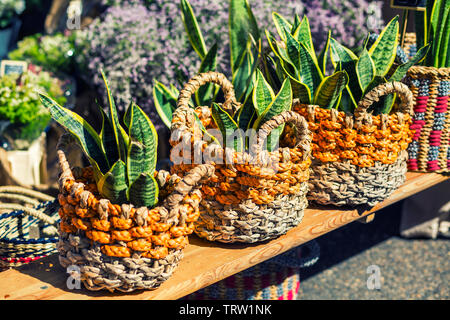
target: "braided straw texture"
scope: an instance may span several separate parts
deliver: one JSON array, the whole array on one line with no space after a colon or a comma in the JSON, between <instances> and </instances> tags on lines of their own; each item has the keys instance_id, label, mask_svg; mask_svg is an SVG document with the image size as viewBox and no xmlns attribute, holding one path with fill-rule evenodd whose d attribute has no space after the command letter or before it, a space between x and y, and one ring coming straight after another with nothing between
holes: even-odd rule
<instances>
[{"instance_id":1,"label":"braided straw texture","mask_svg":"<svg viewBox=\"0 0 450 320\"><path fill-rule=\"evenodd\" d=\"M252 146L250 152L237 152L231 148L223 148L216 143L209 144L201 138L201 132L194 111L206 129L215 128L210 109L206 107L200 107L195 110L189 107L188 102L190 98L200 86L212 82L221 86L224 92L225 100L222 107L233 114L241 106L235 101L232 84L220 73L210 72L197 75L189 81L181 92L178 101L178 108L174 111L171 129L172 133L170 142L173 147L171 154L173 164L172 171L181 177L194 166L196 152L190 150L200 150L204 161L215 166L215 174L204 183L201 189L203 196L200 205L200 217L195 223L195 233L205 239L227 243L238 242L252 243L276 237L284 233L301 222L307 203L306 196L310 162L309 152L311 139L305 119L293 112L288 111L274 117L263 125L258 133L258 142ZM296 143L298 147L282 148L272 152L262 151L263 143L272 130L286 123L292 123L296 128ZM181 157L188 160L181 163L176 161ZM207 156L214 155L214 159Z\"/></svg>"},{"instance_id":2,"label":"braided straw texture","mask_svg":"<svg viewBox=\"0 0 450 320\"><path fill-rule=\"evenodd\" d=\"M439 68L419 66L414 66L409 69L404 81L413 93L414 111L413 122L411 128L416 130L412 141L408 149L409 156L408 165L408 169L412 171L445 173L450 171L450 150L449 146L450 134L450 68Z\"/></svg>"},{"instance_id":3,"label":"braided straw texture","mask_svg":"<svg viewBox=\"0 0 450 320\"><path fill-rule=\"evenodd\" d=\"M321 204L330 204L338 206L354 206L364 204L373 205L382 201L404 182L406 170L406 155L403 151L407 149L413 133L409 128L411 121L412 95L406 86L400 83L386 83L369 92L360 103L353 116L338 111L334 109L324 109L317 106L294 104L294 110L306 118L310 129L313 133L312 150L313 161L311 165L312 172L309 181L309 187L308 200ZM382 95L395 92L401 100L399 111L389 115L385 114L374 116L366 110L379 99Z\"/></svg>"},{"instance_id":4,"label":"braided straw texture","mask_svg":"<svg viewBox=\"0 0 450 320\"><path fill-rule=\"evenodd\" d=\"M0 267L8 268L20 266L48 255L56 252L57 234L57 225L59 220L58 211L59 206L54 198L42 193L16 186L4 186L0 188L0 198L3 200L0 204L0 209L3 213L0 216Z\"/></svg>"},{"instance_id":5,"label":"braided straw texture","mask_svg":"<svg viewBox=\"0 0 450 320\"><path fill-rule=\"evenodd\" d=\"M182 250L188 243L188 235L192 233L194 228L193 223L199 216L198 204L201 198L201 193L196 186L203 178L211 175L214 167L206 165L196 167L182 179L176 176L170 176L166 171L160 171L155 175L160 187L160 206L151 209L144 207L136 208L128 204L113 204L99 195L92 177L93 173L91 168L70 168L64 152L65 148L72 142L70 136L62 136L58 148L58 156L62 173L59 180L60 192L58 199L61 206L59 212L61 219L59 227L60 240L58 246L60 264L64 267L78 266L80 270L79 276L87 289L92 290L106 289L112 291L116 290L127 292L139 289L154 289L170 277L182 256Z\"/></svg>"},{"instance_id":6,"label":"braided straw texture","mask_svg":"<svg viewBox=\"0 0 450 320\"><path fill-rule=\"evenodd\" d=\"M406 33L405 35L404 42L402 48L407 57L411 58L412 57L416 54L417 50L416 43L416 34L414 33Z\"/></svg>"},{"instance_id":7,"label":"braided straw texture","mask_svg":"<svg viewBox=\"0 0 450 320\"><path fill-rule=\"evenodd\" d=\"M191 294L183 298L183 300L297 300L299 297L300 281L300 274L301 268L306 268L312 266L319 260L320 254L320 247L314 240L304 245L292 249L287 252L259 264Z\"/></svg>"}]
</instances>

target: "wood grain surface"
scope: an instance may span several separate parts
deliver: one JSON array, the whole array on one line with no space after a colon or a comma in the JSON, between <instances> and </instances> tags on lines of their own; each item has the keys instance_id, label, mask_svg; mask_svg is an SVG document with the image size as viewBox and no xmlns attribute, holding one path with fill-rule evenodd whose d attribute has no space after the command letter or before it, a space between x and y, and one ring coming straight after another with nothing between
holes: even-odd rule
<instances>
[{"instance_id":1,"label":"wood grain surface","mask_svg":"<svg viewBox=\"0 0 450 320\"><path fill-rule=\"evenodd\" d=\"M83 288L71 290L67 289L66 283L68 275L59 264L57 254L42 259L21 267L0 272L0 299L10 299L47 300L51 299L64 300L74 299L78 300L87 299L162 299L166 300L177 299L182 297L273 257L286 251L354 221L362 218L380 209L446 180L448 176L431 173L418 173L408 172L405 184L396 191L393 195L383 202L372 208L365 208L343 210L332 207L310 207L305 211L305 215L301 224L284 235L276 239L256 244L225 244L208 242L195 236L190 237L190 243L184 251L184 257L175 271L172 277L159 288L152 291L138 291L130 294L116 293L112 294L106 291L92 292Z\"/></svg>"}]
</instances>

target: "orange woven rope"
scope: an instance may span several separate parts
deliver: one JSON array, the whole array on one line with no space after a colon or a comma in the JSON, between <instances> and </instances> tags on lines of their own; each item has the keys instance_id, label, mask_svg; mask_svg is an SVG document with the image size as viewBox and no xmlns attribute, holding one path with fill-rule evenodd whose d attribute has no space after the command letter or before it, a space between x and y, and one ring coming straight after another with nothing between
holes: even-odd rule
<instances>
[{"instance_id":1,"label":"orange woven rope","mask_svg":"<svg viewBox=\"0 0 450 320\"><path fill-rule=\"evenodd\" d=\"M148 211L146 218L146 225L142 226L137 225L133 218L136 213L135 207L129 210L127 218L122 217L122 210L121 206L109 203L107 207L107 218L102 219L99 212L100 198L95 184L90 182L93 176L91 168L83 168L83 178L75 180L68 179L63 187L66 191L70 191L74 183L81 182L90 189L91 193L87 200L88 207L84 208L80 207L80 197L85 188L78 188L72 195L59 194L58 199L61 206L59 213L61 219L60 228L63 232L74 233L80 230L85 232L87 238L102 244L101 251L106 255L116 257L131 257L135 251L148 258L160 259L166 257L169 253L168 249L183 249L188 243L188 235L194 231L193 223L200 215L199 209L189 204L199 202L199 196L194 193L184 198L183 210L186 214L186 225L173 226L169 223L161 223L161 214L157 208ZM126 243L126 246L116 244L116 242Z\"/></svg>"},{"instance_id":2,"label":"orange woven rope","mask_svg":"<svg viewBox=\"0 0 450 320\"><path fill-rule=\"evenodd\" d=\"M308 126L313 135L312 144L312 156L322 162L329 162L350 160L352 164L362 167L372 167L377 161L386 164L392 164L397 160L399 152L405 150L412 139L414 131L409 128L412 121L411 117L406 113L401 122L396 114L388 115L387 126L383 129L383 122L380 115L372 116L372 124L363 124L359 128L355 125L351 128L347 127L345 121L345 112L339 112L336 119L332 119L331 110L320 108L315 109L314 119L312 119L305 106L295 104L293 109L308 120ZM286 143L290 143L288 134L285 138Z\"/></svg>"}]
</instances>

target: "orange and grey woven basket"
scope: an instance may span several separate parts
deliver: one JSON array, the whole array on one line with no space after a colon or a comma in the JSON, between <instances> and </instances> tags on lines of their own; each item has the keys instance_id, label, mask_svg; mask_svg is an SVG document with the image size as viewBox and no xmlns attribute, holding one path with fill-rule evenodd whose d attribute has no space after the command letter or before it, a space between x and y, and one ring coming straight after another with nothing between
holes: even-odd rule
<instances>
[{"instance_id":1,"label":"orange and grey woven basket","mask_svg":"<svg viewBox=\"0 0 450 320\"><path fill-rule=\"evenodd\" d=\"M413 133L410 129L412 106L412 95L407 86L399 82L381 84L365 95L358 105L353 116L333 109L323 109L318 106L306 105L295 103L293 109L307 119L309 127L313 134L311 175L309 181L309 187L308 200L324 205L348 206L365 205L372 206L386 198L405 181L407 149ZM401 102L397 112L374 116L368 110L373 103L379 101L381 96L392 93L396 93Z\"/></svg>"},{"instance_id":2,"label":"orange and grey woven basket","mask_svg":"<svg viewBox=\"0 0 450 320\"><path fill-rule=\"evenodd\" d=\"M59 220L58 211L59 207L57 202L52 196L26 188L18 186L2 186L0 189L0 228L0 268L18 267L56 252L56 245L58 240L57 233L57 227Z\"/></svg>"},{"instance_id":3,"label":"orange and grey woven basket","mask_svg":"<svg viewBox=\"0 0 450 320\"><path fill-rule=\"evenodd\" d=\"M210 164L198 166L181 178L164 171L159 171L156 176L160 189L160 205L151 209L145 207L135 208L129 204L113 204L108 200L100 197L96 189L96 185L92 178L93 172L91 168L70 168L65 153L66 148L73 142L72 136L62 135L58 145L58 157L62 173L59 179L60 192L58 199L61 206L59 213L61 218L58 247L60 264L64 267L76 266L80 269L76 276L80 278L88 290L107 289L111 291L117 290L127 292L139 289L154 289L170 277L182 256L182 250L188 243L188 235L192 233L194 228L193 224L199 215L198 203L201 199L201 193L197 188L197 183L213 174L214 169Z\"/></svg>"},{"instance_id":4,"label":"orange and grey woven basket","mask_svg":"<svg viewBox=\"0 0 450 320\"><path fill-rule=\"evenodd\" d=\"M195 110L189 107L190 98L203 84L214 83L222 87L225 98L222 107L232 113L239 109L240 104L236 102L233 87L223 74L215 72L208 72L193 77L180 92L177 107L173 115L170 142L172 146L171 159L173 163L172 171L181 176L196 166L195 157L199 151L204 157L204 161L215 165L215 175L202 185L203 198L200 204L201 215L195 224L195 234L208 240L228 243L237 242L251 243L265 240L279 236L300 223L307 205L307 181L309 176L311 136L304 118L294 112L288 111L274 117L263 125L258 132L258 142L251 146L250 152L237 152L231 148L223 148L215 143L209 143L202 139L197 117L201 120L205 129L215 128L210 109L206 107L199 107ZM289 148L281 147L271 153L262 150L263 142L273 129L285 123L292 123L296 128L296 147ZM214 155L215 159L211 160L207 155ZM178 160L187 159L191 164Z\"/></svg>"}]
</instances>

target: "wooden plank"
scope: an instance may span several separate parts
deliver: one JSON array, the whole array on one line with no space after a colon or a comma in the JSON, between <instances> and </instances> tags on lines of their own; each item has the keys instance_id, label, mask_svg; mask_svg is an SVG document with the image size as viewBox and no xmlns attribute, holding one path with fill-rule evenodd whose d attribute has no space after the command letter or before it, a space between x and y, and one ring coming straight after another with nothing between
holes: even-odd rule
<instances>
[{"instance_id":1,"label":"wooden plank","mask_svg":"<svg viewBox=\"0 0 450 320\"><path fill-rule=\"evenodd\" d=\"M432 173L418 173L408 172L406 183L390 197L382 203L368 210L343 210L332 207L312 207L307 209L303 220L301 224L284 235L276 239L256 244L231 244L211 243L192 235L189 246L184 250L184 258L171 278L164 283L160 288L152 291L140 291L129 294L102 292L92 292L83 288L71 290L67 289L66 282L68 276L58 262L58 258L56 254L16 269L10 269L0 273L0 299L55 299L59 300L78 299L177 299L271 258L286 251L354 221L369 215L378 210L448 179L448 177Z\"/></svg>"}]
</instances>

